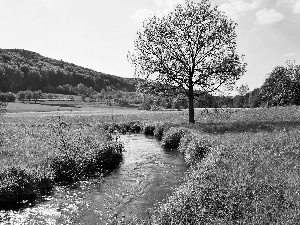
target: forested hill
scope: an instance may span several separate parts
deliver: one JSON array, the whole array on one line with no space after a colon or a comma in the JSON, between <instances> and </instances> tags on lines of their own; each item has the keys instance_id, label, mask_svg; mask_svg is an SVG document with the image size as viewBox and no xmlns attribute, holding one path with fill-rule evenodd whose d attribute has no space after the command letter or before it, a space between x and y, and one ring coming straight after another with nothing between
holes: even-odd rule
<instances>
[{"instance_id":1,"label":"forested hill","mask_svg":"<svg viewBox=\"0 0 300 225\"><path fill-rule=\"evenodd\" d=\"M20 49L0 49L0 91L5 92L16 92L29 89L33 91L37 90L41 90L44 92L64 92L81 83L88 87L92 87L94 90L99 92L103 89L107 89L107 87L118 90L127 91L135 91L135 80L132 78L124 78L99 72L69 63L61 60L57 60L42 56L37 53Z\"/></svg>"}]
</instances>

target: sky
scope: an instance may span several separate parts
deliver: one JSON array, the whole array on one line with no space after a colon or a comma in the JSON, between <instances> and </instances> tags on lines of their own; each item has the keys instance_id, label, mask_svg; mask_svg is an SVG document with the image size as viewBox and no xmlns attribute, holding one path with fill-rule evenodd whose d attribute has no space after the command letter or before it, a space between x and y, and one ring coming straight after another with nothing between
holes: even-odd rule
<instances>
[{"instance_id":1,"label":"sky","mask_svg":"<svg viewBox=\"0 0 300 225\"><path fill-rule=\"evenodd\" d=\"M133 51L137 31L142 28L143 20L147 19L151 14L164 15L171 11L175 4L181 3L185 0L0 0L0 48L5 49L19 48L36 52L44 56L69 62L101 72L124 77L133 77L133 69L127 59L127 53ZM239 81L237 85L248 84L250 91L262 85L266 77L276 66L284 65L287 60L295 60L296 64L300 64L300 0L211 0L212 4L218 6L220 10L237 23L237 49L239 54L245 55L245 61L248 65L247 71ZM193 0L197 3L201 0Z\"/></svg>"}]
</instances>

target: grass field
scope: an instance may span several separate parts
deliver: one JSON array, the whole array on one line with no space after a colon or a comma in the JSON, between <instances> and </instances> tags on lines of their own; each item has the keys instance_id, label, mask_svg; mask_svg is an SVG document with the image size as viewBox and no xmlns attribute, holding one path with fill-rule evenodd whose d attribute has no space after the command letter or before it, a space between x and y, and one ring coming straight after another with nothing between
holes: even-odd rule
<instances>
[{"instance_id":1,"label":"grass field","mask_svg":"<svg viewBox=\"0 0 300 225\"><path fill-rule=\"evenodd\" d=\"M196 157L198 151L204 143L210 149L203 159L197 159L192 165L183 185L177 188L173 195L169 197L165 204L161 205L153 215L143 221L141 220L132 221L133 224L275 224L297 224L300 220L300 131L300 107L287 107L248 109L196 110L196 125L188 125L188 111L142 111L134 109L115 107L100 107L95 110L69 111L8 113L0 118L2 137L0 172L14 165L24 168L29 168L39 174L52 173L47 168L45 162L53 152L51 143L54 139L47 126L56 122L58 116L62 116L64 122L72 125L70 132L76 131L80 126L86 132L95 131L107 123L121 123L133 121L137 121L143 124L168 124L188 128L188 135L192 135L189 142L182 146L184 157Z\"/></svg>"}]
</instances>

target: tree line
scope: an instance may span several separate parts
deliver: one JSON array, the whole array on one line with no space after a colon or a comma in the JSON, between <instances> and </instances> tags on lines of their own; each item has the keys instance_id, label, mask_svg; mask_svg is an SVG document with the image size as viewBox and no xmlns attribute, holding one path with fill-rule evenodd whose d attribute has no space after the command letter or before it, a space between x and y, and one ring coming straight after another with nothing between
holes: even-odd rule
<instances>
[{"instance_id":1,"label":"tree line","mask_svg":"<svg viewBox=\"0 0 300 225\"><path fill-rule=\"evenodd\" d=\"M88 87L90 87L99 92L109 86L113 87L114 89L126 91L135 91L135 79L124 78L98 72L92 70L59 60L44 57L37 53L20 49L0 49L0 90L3 92L15 92L29 90L34 91L41 90L44 92L64 92L69 95L73 93L66 93L69 89L68 86L75 86L81 83Z\"/></svg>"},{"instance_id":2,"label":"tree line","mask_svg":"<svg viewBox=\"0 0 300 225\"><path fill-rule=\"evenodd\" d=\"M261 87L249 91L248 85L243 85L236 87L237 94L233 96L207 94L203 94L195 97L194 102L195 108L219 108L223 107L234 108L246 108L267 107L293 105L300 105L300 65L295 64L297 62L287 61L285 66L276 66L267 76ZM156 93L152 93L144 87L139 90L143 92L145 96L141 108L151 110L157 110L162 108L171 109L183 109L188 107L188 99L183 95L176 95L171 97L163 93L165 92Z\"/></svg>"}]
</instances>

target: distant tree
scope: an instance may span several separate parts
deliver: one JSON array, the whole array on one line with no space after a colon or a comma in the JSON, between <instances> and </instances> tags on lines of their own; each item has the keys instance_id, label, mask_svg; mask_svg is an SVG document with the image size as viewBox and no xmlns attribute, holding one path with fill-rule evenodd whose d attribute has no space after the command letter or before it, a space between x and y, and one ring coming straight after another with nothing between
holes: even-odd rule
<instances>
[{"instance_id":1,"label":"distant tree","mask_svg":"<svg viewBox=\"0 0 300 225\"><path fill-rule=\"evenodd\" d=\"M85 95L88 96L89 88L84 85L84 84L81 83L79 84L75 87L74 88L73 90L79 94L81 95Z\"/></svg>"},{"instance_id":2,"label":"distant tree","mask_svg":"<svg viewBox=\"0 0 300 225\"><path fill-rule=\"evenodd\" d=\"M27 89L28 86L30 86L30 81L29 77L30 67L27 65L22 65L20 69L23 73L23 77L24 76L22 87L23 86L22 88Z\"/></svg>"},{"instance_id":3,"label":"distant tree","mask_svg":"<svg viewBox=\"0 0 300 225\"><path fill-rule=\"evenodd\" d=\"M19 91L17 94L17 98L19 101L23 101L23 104L26 97L26 92L24 91Z\"/></svg>"},{"instance_id":4,"label":"distant tree","mask_svg":"<svg viewBox=\"0 0 300 225\"><path fill-rule=\"evenodd\" d=\"M249 107L253 108L258 107L261 105L260 94L260 88L257 88L255 89L249 93L249 97L248 102Z\"/></svg>"},{"instance_id":5,"label":"distant tree","mask_svg":"<svg viewBox=\"0 0 300 225\"><path fill-rule=\"evenodd\" d=\"M37 90L41 88L42 81L42 77L38 71L34 70L33 70L29 72L29 78L32 91L33 90Z\"/></svg>"},{"instance_id":6,"label":"distant tree","mask_svg":"<svg viewBox=\"0 0 300 225\"><path fill-rule=\"evenodd\" d=\"M27 90L26 93L26 100L27 98L29 102L30 102L33 96L33 94L31 90Z\"/></svg>"},{"instance_id":7,"label":"distant tree","mask_svg":"<svg viewBox=\"0 0 300 225\"><path fill-rule=\"evenodd\" d=\"M249 91L249 87L246 83L245 85L243 84L237 87L236 88L237 91L240 96L242 96L246 95Z\"/></svg>"},{"instance_id":8,"label":"distant tree","mask_svg":"<svg viewBox=\"0 0 300 225\"><path fill-rule=\"evenodd\" d=\"M23 73L17 66L5 65L5 76L6 84L8 88L8 90L12 91L16 91L19 90L22 84L23 80Z\"/></svg>"},{"instance_id":9,"label":"distant tree","mask_svg":"<svg viewBox=\"0 0 300 225\"><path fill-rule=\"evenodd\" d=\"M32 94L32 99L34 99L36 105L37 100L41 98L42 98L43 94L41 90L37 90L39 91L34 91Z\"/></svg>"},{"instance_id":10,"label":"distant tree","mask_svg":"<svg viewBox=\"0 0 300 225\"><path fill-rule=\"evenodd\" d=\"M5 70L3 66L3 65L0 64L0 91L6 91L7 89L6 81L4 80L6 80L5 77Z\"/></svg>"},{"instance_id":11,"label":"distant tree","mask_svg":"<svg viewBox=\"0 0 300 225\"><path fill-rule=\"evenodd\" d=\"M264 103L268 106L274 106L289 105L294 103L295 99L295 95L296 95L293 89L292 79L291 78L287 73L287 71L285 67L281 66L276 66L273 70L269 75L265 81L261 88L261 98Z\"/></svg>"},{"instance_id":12,"label":"distant tree","mask_svg":"<svg viewBox=\"0 0 300 225\"><path fill-rule=\"evenodd\" d=\"M180 104L180 103L176 97L174 100L173 98L173 103L172 108L175 109L179 109L177 110L181 109Z\"/></svg>"},{"instance_id":13,"label":"distant tree","mask_svg":"<svg viewBox=\"0 0 300 225\"><path fill-rule=\"evenodd\" d=\"M223 88L227 89L233 85L241 76L244 73L246 64L243 63L243 57L239 56L236 51L236 35L235 30L236 24L219 11L217 7L212 8L209 0L201 0L200 4L188 0L184 5L178 4L174 10L162 18L154 16L145 21L142 30L137 33L137 37L135 41L135 52L128 55L129 60L135 68L135 75L139 78L143 78L147 81L144 86L147 92L159 92L163 91L169 95L181 93L186 95L189 100L189 123L195 123L194 114L194 98L198 96L216 92Z\"/></svg>"},{"instance_id":14,"label":"distant tree","mask_svg":"<svg viewBox=\"0 0 300 225\"><path fill-rule=\"evenodd\" d=\"M84 101L86 100L87 96L86 94L81 94L81 100Z\"/></svg>"}]
</instances>

